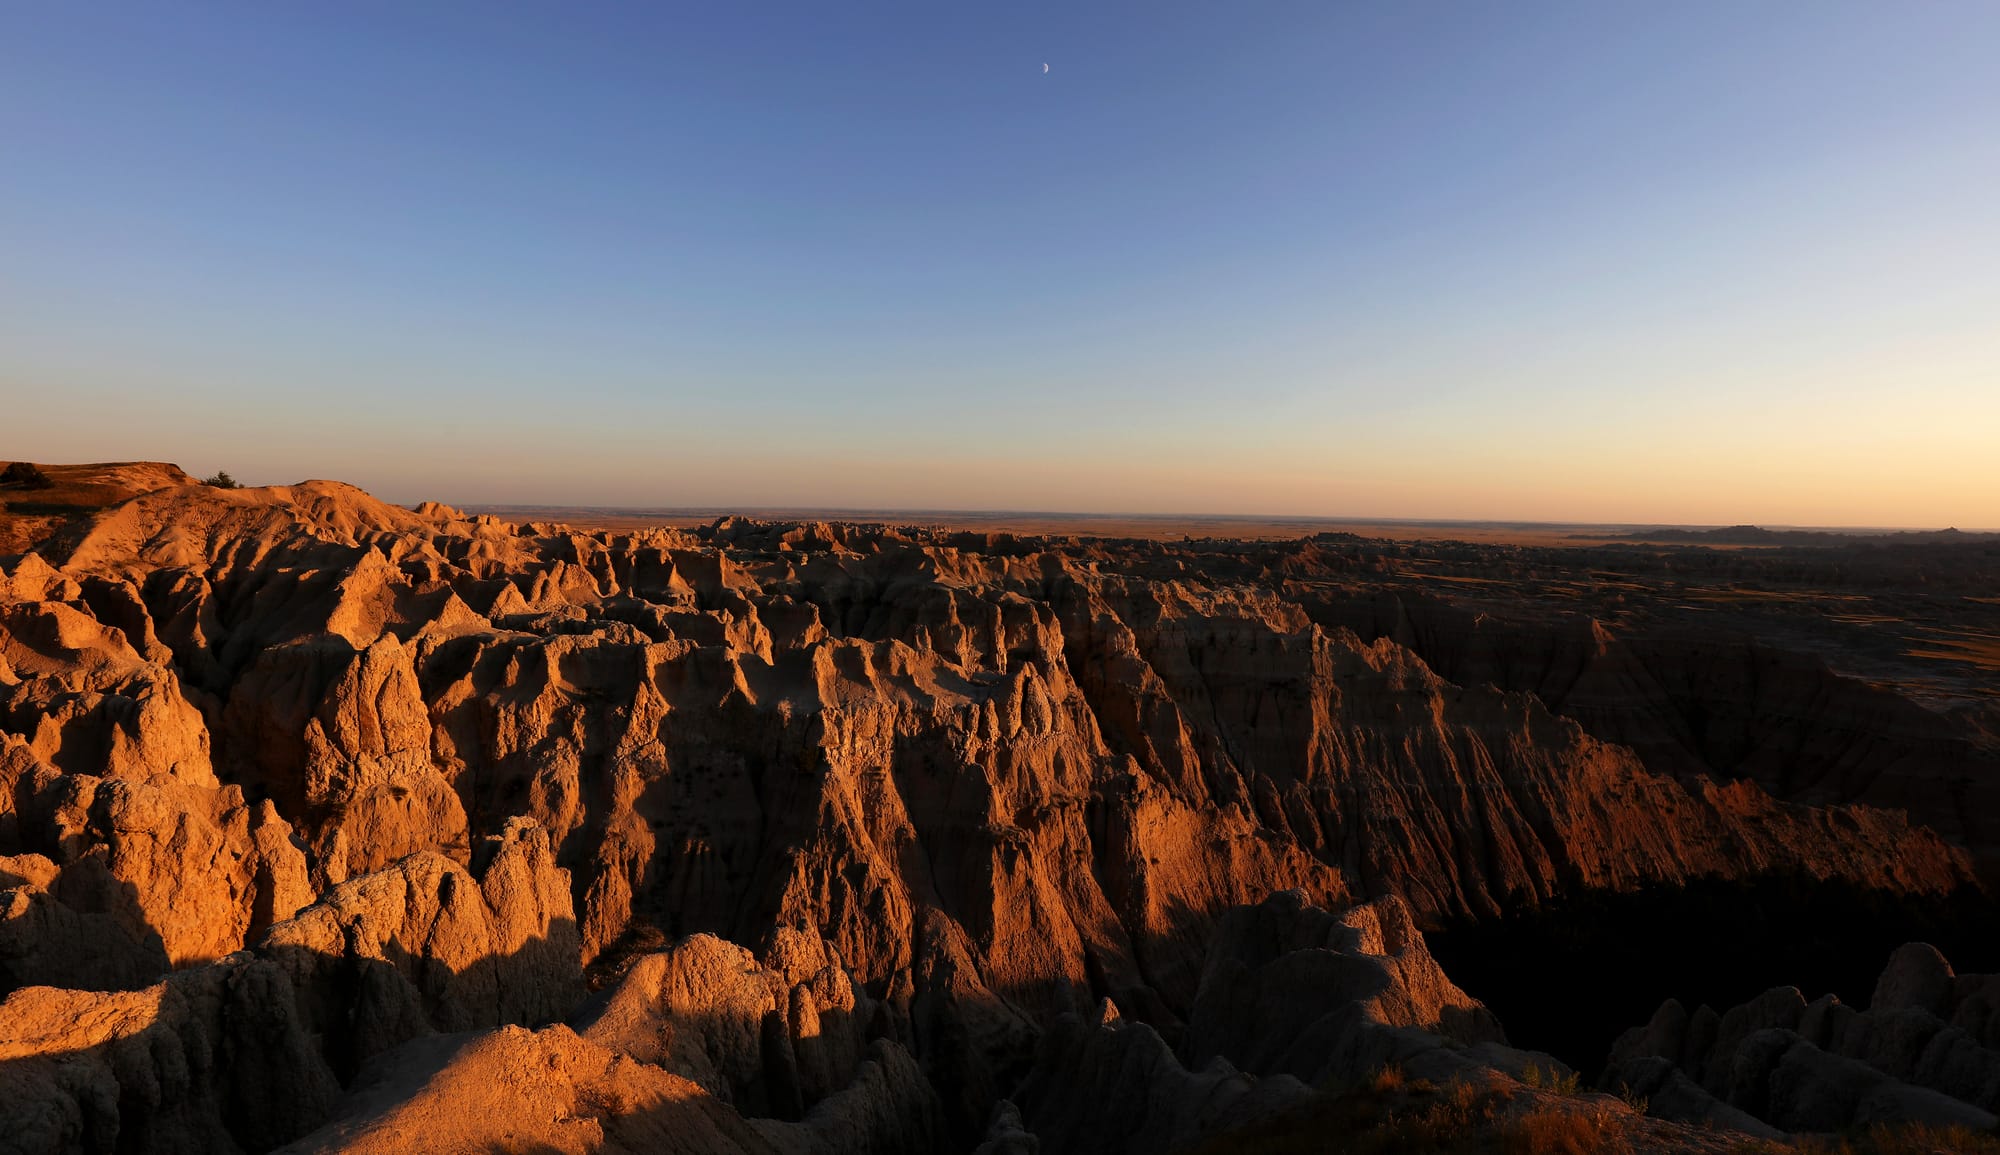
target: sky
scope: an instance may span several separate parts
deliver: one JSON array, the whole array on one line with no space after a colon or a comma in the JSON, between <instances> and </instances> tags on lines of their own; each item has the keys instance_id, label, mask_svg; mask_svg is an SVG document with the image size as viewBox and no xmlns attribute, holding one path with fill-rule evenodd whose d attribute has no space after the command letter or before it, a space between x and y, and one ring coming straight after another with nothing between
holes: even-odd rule
<instances>
[{"instance_id":1,"label":"sky","mask_svg":"<svg viewBox=\"0 0 2000 1155\"><path fill-rule=\"evenodd\" d=\"M1116 511L1669 523L2000 527L2000 3L1969 2L1389 3L453 4L0 3L0 457L51 461L162 459L260 484L334 476L404 502Z\"/></svg>"}]
</instances>

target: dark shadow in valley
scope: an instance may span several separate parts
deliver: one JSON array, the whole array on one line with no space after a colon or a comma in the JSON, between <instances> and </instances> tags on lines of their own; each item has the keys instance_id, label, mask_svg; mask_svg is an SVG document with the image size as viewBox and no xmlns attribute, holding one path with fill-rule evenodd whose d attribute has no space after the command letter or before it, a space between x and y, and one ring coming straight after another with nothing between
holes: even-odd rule
<instances>
[{"instance_id":1,"label":"dark shadow in valley","mask_svg":"<svg viewBox=\"0 0 2000 1155\"><path fill-rule=\"evenodd\" d=\"M2000 971L2000 901L1969 887L1948 897L1922 898L1794 876L1765 876L1743 881L1700 881L1684 887L1656 886L1626 895L1594 891L1486 922L1459 922L1426 936L1432 953L1458 985L1487 1004L1501 1019L1514 1046L1546 1051L1592 1077L1602 1068L1614 1039L1626 1029L1644 1024L1666 998L1677 998L1691 1010L1703 1002L1721 1011L1774 987L1797 986L1808 1000L1830 992L1854 1007L1865 1008L1892 950L1906 942L1921 941L1937 946L1959 973Z\"/></svg>"}]
</instances>

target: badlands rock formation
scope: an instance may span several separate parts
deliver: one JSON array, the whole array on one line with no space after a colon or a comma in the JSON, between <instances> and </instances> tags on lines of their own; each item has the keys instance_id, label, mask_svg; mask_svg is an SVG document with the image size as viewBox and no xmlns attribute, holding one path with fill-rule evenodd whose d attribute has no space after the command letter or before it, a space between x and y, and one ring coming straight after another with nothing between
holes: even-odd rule
<instances>
[{"instance_id":1,"label":"badlands rock formation","mask_svg":"<svg viewBox=\"0 0 2000 1155\"><path fill-rule=\"evenodd\" d=\"M1649 1096L1650 1110L1660 1117L1741 1126L1746 1113L1790 1131L1829 1131L1884 1121L1914 1121L1991 1130L2000 1098L2000 975L1957 975L1943 956L1927 944L1911 943L1892 954L1865 1009L1856 1009L1828 993L1809 1002L1796 987L1779 987L1721 1014L1704 1004L1691 1013L1678 1001L1667 1000L1649 1023L1620 1036L1602 1080L1608 1086L1626 1086Z\"/></svg>"},{"instance_id":2,"label":"badlands rock formation","mask_svg":"<svg viewBox=\"0 0 2000 1155\"><path fill-rule=\"evenodd\" d=\"M0 564L0 1075L0 1150L759 1150L1174 1150L1392 1066L1424 1079L1505 1083L1561 1065L1506 1048L1499 1023L1431 960L1420 927L1489 918L1561 897L1771 876L1830 881L1913 902L1977 892L1978 823L1909 820L1968 811L1931 763L1915 762L1892 789L1814 790L1756 771L1720 774L1605 740L1606 722L1571 718L1545 679L1441 674L1416 641L1344 624L1329 557L1308 542L1280 557L870 526L721 521L697 531L589 532L387 505L338 482L225 492L155 468L161 486L40 529Z\"/></svg>"},{"instance_id":3,"label":"badlands rock formation","mask_svg":"<svg viewBox=\"0 0 2000 1155\"><path fill-rule=\"evenodd\" d=\"M1530 1066L1561 1070L1553 1058L1510 1050L1498 1021L1447 979L1427 953L1406 905L1394 896L1351 908L1339 916L1308 906L1302 894L1293 890L1229 912L1218 926L1181 1049L1186 1066L1152 1025L1126 1021L1108 1000L1089 1019L1064 1014L1044 1037L1039 1061L1016 1094L1028 1124L1053 1150L1149 1152L1175 1149L1310 1098L1313 1086L1356 1084L1388 1066L1438 1082L1471 1077L1498 1078L1520 1075Z\"/></svg>"}]
</instances>

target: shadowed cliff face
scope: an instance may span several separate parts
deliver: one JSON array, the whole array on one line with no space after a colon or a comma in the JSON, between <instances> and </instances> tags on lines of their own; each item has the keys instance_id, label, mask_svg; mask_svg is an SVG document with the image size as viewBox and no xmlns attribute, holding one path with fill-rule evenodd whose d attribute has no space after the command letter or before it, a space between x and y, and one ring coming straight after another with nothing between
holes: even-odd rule
<instances>
[{"instance_id":1,"label":"shadowed cliff face","mask_svg":"<svg viewBox=\"0 0 2000 1155\"><path fill-rule=\"evenodd\" d=\"M1482 925L1585 895L1676 894L1691 884L1779 876L1922 903L1975 889L1972 850L1984 847L1982 748L1894 692L1847 682L1802 658L1741 659L1778 675L1737 678L1726 646L1626 643L1388 604L1319 548L1110 545L874 527L722 521L698 531L591 534L388 506L337 482L257 490L170 486L112 506L0 564L0 983L148 989L161 972L255 950L297 989L297 1015L343 1085L375 1054L426 1034L564 1018L583 991L650 973L651 948L707 933L765 966L785 941L812 942L854 992L822 993L812 1012L869 1020L838 1042L841 1061L803 1096L743 1054L719 1058L707 1091L792 1117L841 1086L871 1039L898 1048L872 1068L896 1086L914 1061L945 1131L967 1137L1031 1070L1048 1024L1111 1002L1179 1045L1225 913L1288 890L1318 908L1394 895L1416 925ZM547 1060L590 1066L598 1053L543 1039ZM782 1002L796 977L750 999ZM805 1021L788 1002L777 1031Z\"/></svg>"},{"instance_id":2,"label":"shadowed cliff face","mask_svg":"<svg viewBox=\"0 0 2000 1155\"><path fill-rule=\"evenodd\" d=\"M1510 621L1421 592L1308 600L1316 620L1408 646L1441 674L1461 683L1527 692L1603 740L1627 746L1658 774L1752 780L1776 797L1822 805L1856 802L1899 809L1960 843L1988 849L2000 838L2000 749L1972 721L1929 710L1889 687L1837 675L1817 653L1786 650L1749 631L1696 628L1646 617L1616 625L1584 614L1524 614Z\"/></svg>"}]
</instances>

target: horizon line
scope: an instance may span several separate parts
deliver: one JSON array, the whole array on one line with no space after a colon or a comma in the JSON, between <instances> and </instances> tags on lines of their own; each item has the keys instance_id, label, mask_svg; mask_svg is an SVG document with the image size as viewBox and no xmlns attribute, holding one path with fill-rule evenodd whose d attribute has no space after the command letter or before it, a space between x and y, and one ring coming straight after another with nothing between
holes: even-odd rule
<instances>
[{"instance_id":1,"label":"horizon line","mask_svg":"<svg viewBox=\"0 0 2000 1155\"><path fill-rule=\"evenodd\" d=\"M701 504L674 506L512 502L449 503L468 513L533 512L678 517L785 515L860 515L916 517L938 516L1021 517L1140 520L1169 522L1202 520L1305 524L1569 529L1680 530L1757 529L1776 532L1822 532L1855 535L1877 533L2000 535L2000 526L1988 527L1732 522L1728 523L1546 520L1497 518L1354 516L1345 515L1047 510L985 507L830 506L775 504L741 505Z\"/></svg>"}]
</instances>

